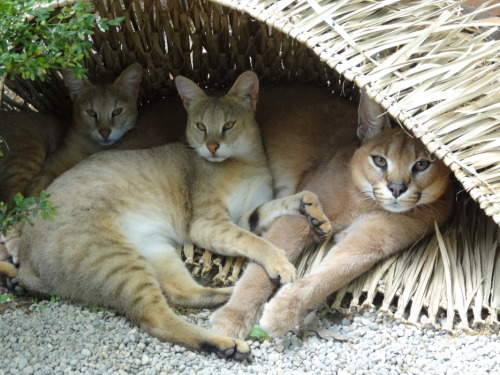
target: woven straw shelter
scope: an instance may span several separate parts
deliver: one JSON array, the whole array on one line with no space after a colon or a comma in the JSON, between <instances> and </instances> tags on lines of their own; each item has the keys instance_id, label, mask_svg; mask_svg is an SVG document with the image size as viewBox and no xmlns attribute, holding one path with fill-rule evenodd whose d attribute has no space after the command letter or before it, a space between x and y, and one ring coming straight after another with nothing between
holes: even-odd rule
<instances>
[{"instance_id":1,"label":"woven straw shelter","mask_svg":"<svg viewBox=\"0 0 500 375\"><path fill-rule=\"evenodd\" d=\"M335 309L376 306L414 324L434 324L448 330L486 326L497 330L500 307L500 58L500 42L490 37L496 30L493 24L473 22L474 14L463 14L460 1L444 0L305 0L104 0L94 1L96 12L107 18L125 17L125 21L107 31L95 30L90 56L84 63L91 74L120 71L133 62L140 62L146 70L141 101L176 94L172 78L181 73L207 88L227 87L243 70L253 69L263 82L299 81L328 86L333 95L355 96L355 87L362 87L406 129L417 137L451 169L460 185L456 214L452 223L434 236L385 261L338 292L332 302ZM29 105L40 111L70 111L60 79L46 83L19 80L0 82L3 93L1 107L10 111ZM221 284L236 281L244 260L218 257L207 251L187 247L181 250L194 273ZM315 249L308 249L299 262L299 269L305 272L330 247L327 243ZM73 0L59 0L52 4L53 9L70 4ZM478 11L491 9L486 2Z\"/></svg>"}]
</instances>

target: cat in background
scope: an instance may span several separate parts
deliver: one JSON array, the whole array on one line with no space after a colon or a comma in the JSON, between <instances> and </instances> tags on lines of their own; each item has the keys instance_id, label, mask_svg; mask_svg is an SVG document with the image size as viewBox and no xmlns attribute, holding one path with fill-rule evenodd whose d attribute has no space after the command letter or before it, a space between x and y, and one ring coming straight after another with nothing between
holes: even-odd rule
<instances>
[{"instance_id":1,"label":"cat in background","mask_svg":"<svg viewBox=\"0 0 500 375\"><path fill-rule=\"evenodd\" d=\"M332 229L313 193L303 192L273 201L272 178L255 117L259 86L257 76L252 72L246 72L239 77L224 97L208 97L196 84L184 77L176 77L177 87L188 114L187 137L190 146L177 143L144 150L102 152L91 156L58 178L48 189L52 202L60 207L55 223L35 218L35 226L26 226L20 239L20 268L17 276L21 284L33 293L54 294L90 305L107 306L116 309L154 336L199 350L214 352L220 356L241 359L249 356L250 348L246 342L218 334L188 323L177 316L168 305L165 295L174 303L194 307L205 307L223 304L229 297L233 288L206 288L196 283L176 252L176 245L192 242L199 246L221 254L245 256L262 265L271 279L287 283L293 281L296 272L282 250L251 232L261 233L278 215L304 215L316 234L324 235Z\"/></svg>"},{"instance_id":2,"label":"cat in background","mask_svg":"<svg viewBox=\"0 0 500 375\"><path fill-rule=\"evenodd\" d=\"M53 115L29 111L18 112L10 111L0 111L0 149L4 155L0 157L0 202L12 202L15 195L19 192L25 193L25 189L31 180L41 172L44 163L48 156L54 153L60 145L65 133L65 125L63 120Z\"/></svg>"},{"instance_id":3,"label":"cat in background","mask_svg":"<svg viewBox=\"0 0 500 375\"><path fill-rule=\"evenodd\" d=\"M36 113L29 114L31 122L40 122L45 119L44 123L33 127L25 123L26 113L10 113L7 118L8 122L2 122L0 132L10 150L7 154L8 158L1 160L0 176L9 180L9 190L0 196L0 200L10 201L17 192L21 192L26 196L36 196L57 177L89 155L107 148L118 140L135 125L137 116L137 99L142 76L142 67L138 63L128 66L112 84L92 84L89 80L76 78L68 71L62 71L65 84L68 88L73 104L72 120L61 146L53 153L53 142L50 148L43 147L38 141L41 136L55 139L58 133L52 130L60 128L53 123L55 117L44 114ZM17 134L15 141L9 142L10 134ZM19 168L20 165L31 165L31 169ZM32 150L41 157L34 158ZM9 157L9 152L15 153Z\"/></svg>"},{"instance_id":4,"label":"cat in background","mask_svg":"<svg viewBox=\"0 0 500 375\"><path fill-rule=\"evenodd\" d=\"M424 237L434 232L434 224L443 225L452 214L454 201L449 169L438 159L430 154L419 140L411 137L400 128L391 129L387 117L378 105L362 93L359 109L358 139L355 129L355 110L352 103L345 103L342 113L330 111L331 121L320 121L318 112L308 111L312 121L307 134L294 121L278 123L263 134L277 186L287 194L306 189L317 194L327 215L331 221L335 243L317 267L302 279L284 286L268 301L276 286L258 264L250 264L236 285L229 302L214 313L211 324L215 332L245 339L254 323L259 323L271 336L279 336L298 325L305 311L372 267L379 261L409 246ZM286 251L290 260L294 261L305 247L316 240L301 217L281 217L276 220L263 237ZM325 92L325 98L317 97L310 109L333 98ZM303 92L304 106L313 97Z\"/></svg>"}]
</instances>

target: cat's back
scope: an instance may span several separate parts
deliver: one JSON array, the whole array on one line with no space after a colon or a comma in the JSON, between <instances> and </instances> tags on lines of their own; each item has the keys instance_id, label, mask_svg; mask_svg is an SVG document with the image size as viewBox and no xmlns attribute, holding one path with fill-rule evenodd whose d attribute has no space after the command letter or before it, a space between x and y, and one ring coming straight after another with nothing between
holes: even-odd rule
<instances>
[{"instance_id":1,"label":"cat's back","mask_svg":"<svg viewBox=\"0 0 500 375\"><path fill-rule=\"evenodd\" d=\"M0 201L10 201L16 193L23 192L28 182L40 172L46 159L59 148L66 130L65 120L53 115L30 111L17 112L11 111L0 111L0 137L3 141L0 145L0 149L4 156L0 158L0 175L2 182L0 186Z\"/></svg>"},{"instance_id":2,"label":"cat's back","mask_svg":"<svg viewBox=\"0 0 500 375\"><path fill-rule=\"evenodd\" d=\"M73 195L94 199L113 204L113 200L145 200L155 195L159 197L166 194L168 188L181 187L193 172L195 165L192 153L185 145L178 143L174 143L143 150L109 150L92 155L56 179L47 191L56 199L64 199Z\"/></svg>"},{"instance_id":3,"label":"cat's back","mask_svg":"<svg viewBox=\"0 0 500 375\"><path fill-rule=\"evenodd\" d=\"M356 130L357 118L357 103L347 98L332 94L327 88L310 84L291 83L275 85L262 85L260 99L257 109L256 116L262 135L278 190L282 189L288 194L296 190L297 184L306 172L336 155L337 151L345 146L349 147L357 142Z\"/></svg>"}]
</instances>

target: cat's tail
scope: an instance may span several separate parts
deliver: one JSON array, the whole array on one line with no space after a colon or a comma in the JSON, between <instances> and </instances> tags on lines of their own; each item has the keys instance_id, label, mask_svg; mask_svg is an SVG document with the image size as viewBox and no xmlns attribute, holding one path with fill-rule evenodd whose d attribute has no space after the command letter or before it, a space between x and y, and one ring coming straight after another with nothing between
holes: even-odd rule
<instances>
[{"instance_id":1,"label":"cat's tail","mask_svg":"<svg viewBox=\"0 0 500 375\"><path fill-rule=\"evenodd\" d=\"M6 274L10 277L12 278L17 276L17 268L12 264L8 262L4 261L0 261L0 273Z\"/></svg>"}]
</instances>

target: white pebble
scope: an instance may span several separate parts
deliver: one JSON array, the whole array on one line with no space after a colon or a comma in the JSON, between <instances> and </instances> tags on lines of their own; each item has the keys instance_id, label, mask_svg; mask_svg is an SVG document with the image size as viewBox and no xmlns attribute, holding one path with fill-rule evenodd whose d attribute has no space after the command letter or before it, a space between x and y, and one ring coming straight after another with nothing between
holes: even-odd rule
<instances>
[{"instance_id":1,"label":"white pebble","mask_svg":"<svg viewBox=\"0 0 500 375\"><path fill-rule=\"evenodd\" d=\"M150 363L150 359L148 355L147 354L143 354L141 361L142 366L143 365L146 365Z\"/></svg>"}]
</instances>

